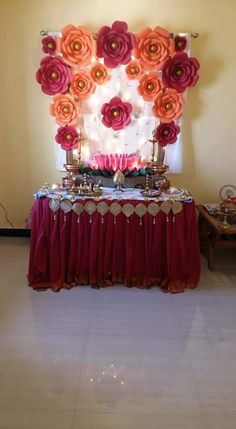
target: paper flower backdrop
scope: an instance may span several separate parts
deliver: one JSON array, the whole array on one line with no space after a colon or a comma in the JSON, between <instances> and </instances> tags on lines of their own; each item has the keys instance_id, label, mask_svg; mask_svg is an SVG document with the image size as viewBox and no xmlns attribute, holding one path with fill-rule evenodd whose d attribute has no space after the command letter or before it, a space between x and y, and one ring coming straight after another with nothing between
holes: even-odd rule
<instances>
[{"instance_id":1,"label":"paper flower backdrop","mask_svg":"<svg viewBox=\"0 0 236 429\"><path fill-rule=\"evenodd\" d=\"M173 35L166 30L157 26L153 28L146 27L136 34L129 31L127 23L122 21L116 21L110 26L103 26L95 36L86 28L82 26L68 25L62 28L60 35L49 35L42 39L42 49L46 56L41 60L39 69L36 74L36 79L44 93L54 97L49 109L56 122L60 127L55 138L64 150L71 150L75 148L78 142L79 135L75 127L82 123L82 113L81 103L97 93L103 85L111 79L115 68L119 68L120 72L130 85L135 85L137 94L145 103L149 103L151 113L156 121L156 135L159 145L174 144L180 131L178 121L183 112L186 89L195 85L199 78L199 63L196 58L188 56L188 40L186 36L179 34ZM96 115L101 124L115 132L133 125L138 117L137 106L132 104L132 98L128 102L117 85L117 93L109 96L107 102L98 103Z\"/></svg>"}]
</instances>

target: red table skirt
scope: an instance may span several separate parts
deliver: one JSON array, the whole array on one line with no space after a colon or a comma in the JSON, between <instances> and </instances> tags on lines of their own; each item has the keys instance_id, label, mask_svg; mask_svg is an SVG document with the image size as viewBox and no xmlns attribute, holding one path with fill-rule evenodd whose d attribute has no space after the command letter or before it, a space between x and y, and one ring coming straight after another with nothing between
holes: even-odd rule
<instances>
[{"instance_id":1,"label":"red table skirt","mask_svg":"<svg viewBox=\"0 0 236 429\"><path fill-rule=\"evenodd\" d=\"M146 214L142 219L142 225L139 218L135 213L128 219L121 212L116 218L109 212L104 215L103 220L97 211L90 217L88 213L83 211L78 219L77 214L71 211L65 215L61 209L54 214L50 208L48 198L36 199L33 205L29 268L28 275L29 285L36 290L44 290L48 288L58 292L62 287L68 289L80 285L90 285L94 287L100 287L109 286L115 283L122 283L128 287L136 286L143 288L147 288L153 285L158 285L166 292L181 292L186 288L194 288L198 284L200 273L200 257L196 216L194 203L183 203L183 210L174 217L172 212L167 215L160 211L154 219L152 215ZM128 201L132 204L137 204L141 201ZM111 205L111 200L105 202ZM126 202L118 201L121 205Z\"/></svg>"}]
</instances>

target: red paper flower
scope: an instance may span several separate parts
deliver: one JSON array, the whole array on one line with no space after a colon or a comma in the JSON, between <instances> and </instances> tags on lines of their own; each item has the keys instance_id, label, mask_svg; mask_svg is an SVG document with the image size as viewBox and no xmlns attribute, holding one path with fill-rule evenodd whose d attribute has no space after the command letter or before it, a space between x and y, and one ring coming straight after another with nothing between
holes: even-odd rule
<instances>
[{"instance_id":1,"label":"red paper flower","mask_svg":"<svg viewBox=\"0 0 236 429\"><path fill-rule=\"evenodd\" d=\"M163 84L167 87L176 89L180 93L184 92L187 87L193 87L199 79L198 71L200 67L198 60L196 58L190 57L184 52L179 52L172 58L166 61L162 69L162 76Z\"/></svg>"},{"instance_id":2,"label":"red paper flower","mask_svg":"<svg viewBox=\"0 0 236 429\"><path fill-rule=\"evenodd\" d=\"M175 50L178 51L184 51L186 49L187 45L187 38L185 36L181 36L177 35L177 37L176 35L174 39L175 45Z\"/></svg>"},{"instance_id":3,"label":"red paper flower","mask_svg":"<svg viewBox=\"0 0 236 429\"><path fill-rule=\"evenodd\" d=\"M130 80L135 80L140 78L143 72L143 68L142 67L138 61L130 61L125 70L128 78Z\"/></svg>"},{"instance_id":4,"label":"red paper flower","mask_svg":"<svg viewBox=\"0 0 236 429\"><path fill-rule=\"evenodd\" d=\"M56 57L46 56L41 60L40 67L36 74L37 83L41 84L41 88L44 93L48 95L54 95L58 93L64 94L68 91L68 87L71 80L71 70L69 66L64 63L61 57L57 56Z\"/></svg>"},{"instance_id":5,"label":"red paper flower","mask_svg":"<svg viewBox=\"0 0 236 429\"><path fill-rule=\"evenodd\" d=\"M177 119L182 115L183 109L184 99L182 94L177 93L176 89L168 89L164 92L158 94L154 101L154 106L152 107L152 111L154 116L160 118L162 123L170 123L173 119Z\"/></svg>"},{"instance_id":6,"label":"red paper flower","mask_svg":"<svg viewBox=\"0 0 236 429\"><path fill-rule=\"evenodd\" d=\"M149 70L160 68L165 61L174 54L174 41L170 37L169 33L164 29L160 27L155 27L153 31L150 27L146 27L146 28L136 35L137 39L137 47L134 52L135 56L140 62L144 69Z\"/></svg>"},{"instance_id":7,"label":"red paper flower","mask_svg":"<svg viewBox=\"0 0 236 429\"><path fill-rule=\"evenodd\" d=\"M103 114L102 122L106 127L111 128L116 131L122 129L126 126L130 124L131 120L131 116L130 116L132 109L132 108L131 104L127 102L123 102L119 97L115 97L111 99L109 103L104 103L101 110L102 116Z\"/></svg>"},{"instance_id":8,"label":"red paper flower","mask_svg":"<svg viewBox=\"0 0 236 429\"><path fill-rule=\"evenodd\" d=\"M156 138L158 142L161 146L165 146L168 144L172 144L176 142L177 138L178 135L180 131L180 126L176 125L174 121L169 122L171 123L162 123L157 127L156 132Z\"/></svg>"},{"instance_id":9,"label":"red paper flower","mask_svg":"<svg viewBox=\"0 0 236 429\"><path fill-rule=\"evenodd\" d=\"M57 131L57 133L55 137L56 142L61 145L62 149L66 150L67 151L72 150L77 148L78 144L78 140L79 136L77 131L75 127L66 125L65 127L59 127Z\"/></svg>"},{"instance_id":10,"label":"red paper flower","mask_svg":"<svg viewBox=\"0 0 236 429\"><path fill-rule=\"evenodd\" d=\"M61 30L62 36L58 41L58 49L62 54L65 62L70 65L74 65L85 66L90 64L92 55L94 55L95 51L96 45L91 32L84 27L80 26L76 27L73 25L67 25Z\"/></svg>"},{"instance_id":11,"label":"red paper flower","mask_svg":"<svg viewBox=\"0 0 236 429\"><path fill-rule=\"evenodd\" d=\"M80 71L75 73L72 77L72 80L70 90L72 94L82 100L85 99L89 98L90 95L94 93L96 87L89 73L85 71Z\"/></svg>"},{"instance_id":12,"label":"red paper flower","mask_svg":"<svg viewBox=\"0 0 236 429\"><path fill-rule=\"evenodd\" d=\"M56 42L55 38L51 36L48 36L42 39L42 48L43 52L48 54L50 55L54 55L56 51Z\"/></svg>"},{"instance_id":13,"label":"red paper flower","mask_svg":"<svg viewBox=\"0 0 236 429\"><path fill-rule=\"evenodd\" d=\"M156 72L150 72L150 73L144 76L140 79L138 89L137 87L138 92L143 98L146 101L152 101L156 96L162 89L163 86L160 78Z\"/></svg>"},{"instance_id":14,"label":"red paper flower","mask_svg":"<svg viewBox=\"0 0 236 429\"><path fill-rule=\"evenodd\" d=\"M127 64L131 59L131 51L136 45L136 41L135 37L133 33L128 32L128 27L127 23L120 21L115 21L111 28L107 26L102 27L99 32L97 38L97 56L100 58L104 58L104 63L107 67L114 68L121 64Z\"/></svg>"}]
</instances>

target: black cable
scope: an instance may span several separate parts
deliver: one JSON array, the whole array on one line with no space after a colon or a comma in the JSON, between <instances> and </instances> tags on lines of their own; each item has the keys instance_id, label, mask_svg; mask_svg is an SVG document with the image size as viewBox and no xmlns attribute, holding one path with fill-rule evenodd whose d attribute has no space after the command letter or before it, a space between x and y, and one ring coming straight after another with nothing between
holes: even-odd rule
<instances>
[{"instance_id":1,"label":"black cable","mask_svg":"<svg viewBox=\"0 0 236 429\"><path fill-rule=\"evenodd\" d=\"M9 221L7 214L7 212L3 204L0 202L0 206L3 208L5 215L6 220L9 224L10 226L11 224L12 229L14 229L14 225Z\"/></svg>"}]
</instances>

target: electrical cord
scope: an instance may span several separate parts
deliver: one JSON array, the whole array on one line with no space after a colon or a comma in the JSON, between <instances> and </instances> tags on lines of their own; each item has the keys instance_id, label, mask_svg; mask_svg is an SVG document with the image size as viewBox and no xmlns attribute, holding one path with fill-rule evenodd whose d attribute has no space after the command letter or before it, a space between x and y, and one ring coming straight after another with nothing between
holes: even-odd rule
<instances>
[{"instance_id":1,"label":"electrical cord","mask_svg":"<svg viewBox=\"0 0 236 429\"><path fill-rule=\"evenodd\" d=\"M12 228L13 229L14 229L14 225L12 224L8 218L7 212L3 204L0 202L0 206L1 206L5 214L5 218L8 223Z\"/></svg>"}]
</instances>

